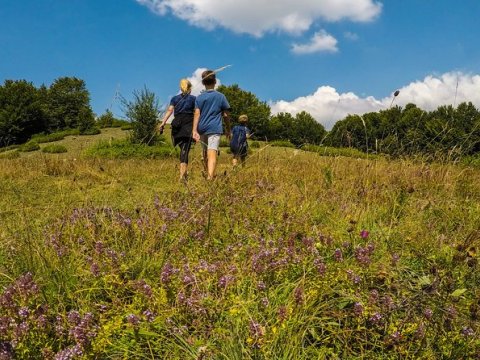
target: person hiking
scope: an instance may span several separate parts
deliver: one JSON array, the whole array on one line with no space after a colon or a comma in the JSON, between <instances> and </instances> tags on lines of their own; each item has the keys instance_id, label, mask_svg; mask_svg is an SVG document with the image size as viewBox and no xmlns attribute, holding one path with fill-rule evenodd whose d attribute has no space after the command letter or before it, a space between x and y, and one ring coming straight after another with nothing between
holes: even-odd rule
<instances>
[{"instance_id":1,"label":"person hiking","mask_svg":"<svg viewBox=\"0 0 480 360\"><path fill-rule=\"evenodd\" d=\"M173 112L174 118L171 123L171 127L173 142L174 146L179 146L180 150L180 181L186 181L188 174L187 170L189 159L189 153L192 142L192 130L196 96L191 95L192 83L186 79L180 79L180 87L181 93L175 96L171 99L170 104L161 122L158 127L158 131L162 134L166 123Z\"/></svg>"},{"instance_id":2,"label":"person hiking","mask_svg":"<svg viewBox=\"0 0 480 360\"><path fill-rule=\"evenodd\" d=\"M236 168L239 159L241 163L243 167L247 156L248 152L248 146L247 139L250 138L251 133L248 127L246 126L248 121L248 115L240 115L238 119L239 124L233 127L231 133L230 148L233 155L232 164Z\"/></svg>"},{"instance_id":3,"label":"person hiking","mask_svg":"<svg viewBox=\"0 0 480 360\"><path fill-rule=\"evenodd\" d=\"M213 180L215 176L220 139L223 132L223 128L222 115L225 120L228 131L230 126L229 117L230 106L225 96L221 93L215 90L216 80L215 72L211 70L207 70L202 73L202 82L206 90L197 97L195 103L195 107L192 136L194 140L202 143L204 167L207 180Z\"/></svg>"}]
</instances>

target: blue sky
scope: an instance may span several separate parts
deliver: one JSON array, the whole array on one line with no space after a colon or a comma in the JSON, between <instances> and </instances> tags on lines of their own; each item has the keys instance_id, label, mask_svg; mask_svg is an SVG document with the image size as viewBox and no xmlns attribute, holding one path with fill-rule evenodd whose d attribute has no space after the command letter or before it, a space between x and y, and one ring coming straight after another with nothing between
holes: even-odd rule
<instances>
[{"instance_id":1,"label":"blue sky","mask_svg":"<svg viewBox=\"0 0 480 360\"><path fill-rule=\"evenodd\" d=\"M86 81L94 111L100 114L110 107L117 87L125 98L130 98L134 90L147 86L165 103L177 92L179 78L188 77L196 81L202 68L215 68L228 64L234 65L218 75L222 85L237 84L271 104L273 112L283 111L296 112L306 110L328 128L347 114L375 111L389 106L394 89L402 91L395 101L401 106L411 101L428 110L440 105L471 101L480 108L480 27L478 23L480 0L403 0L399 1L345 0L70 0L2 0L0 4L0 81L7 79L26 79L37 85L50 83L60 76L76 76ZM118 101L114 101L113 110L119 116Z\"/></svg>"}]
</instances>

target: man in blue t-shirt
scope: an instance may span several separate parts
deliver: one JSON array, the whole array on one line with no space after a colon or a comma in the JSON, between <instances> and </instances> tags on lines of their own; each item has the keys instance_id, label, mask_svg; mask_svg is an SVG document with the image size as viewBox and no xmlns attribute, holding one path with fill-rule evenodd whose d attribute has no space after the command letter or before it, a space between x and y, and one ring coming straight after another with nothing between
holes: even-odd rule
<instances>
[{"instance_id":1,"label":"man in blue t-shirt","mask_svg":"<svg viewBox=\"0 0 480 360\"><path fill-rule=\"evenodd\" d=\"M202 82L207 90L196 97L192 136L196 142L201 141L203 152L204 167L207 174L207 179L210 180L214 179L217 160L217 156L220 142L220 138L223 133L222 115L225 118L227 127L229 127L229 119L228 119L230 107L226 97L221 93L214 89L216 82L215 72L211 70L207 70L202 73Z\"/></svg>"}]
</instances>

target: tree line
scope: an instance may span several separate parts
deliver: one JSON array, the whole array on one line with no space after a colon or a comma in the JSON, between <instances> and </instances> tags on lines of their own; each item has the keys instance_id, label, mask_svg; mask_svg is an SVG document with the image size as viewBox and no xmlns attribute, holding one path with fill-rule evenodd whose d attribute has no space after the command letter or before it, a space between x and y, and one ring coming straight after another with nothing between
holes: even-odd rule
<instances>
[{"instance_id":1,"label":"tree line","mask_svg":"<svg viewBox=\"0 0 480 360\"><path fill-rule=\"evenodd\" d=\"M255 94L242 89L237 85L221 85L217 90L225 94L232 108L232 119L237 119L242 114L247 114L254 139L272 141L279 140L288 141L298 147L308 144L338 147L351 147L367 152L385 153L395 155L422 153L450 153L469 155L480 152L480 113L471 102L459 104L456 108L452 106L441 106L433 111L425 111L410 103L404 107L396 106L386 110L358 115L350 115L338 121L329 132L310 114L304 111L294 115L285 112L272 115L270 106L264 101L259 100ZM96 120L90 105L90 95L83 80L73 77L57 78L48 88L44 84L38 88L25 80L6 80L0 88L0 146L4 146L22 143L30 139L32 135L76 128L82 133L88 133L97 127L110 126L117 121L109 110ZM154 134L150 135L158 118L159 104L155 94L145 88L143 92L134 92L134 101L122 100L125 110L125 116L131 123L138 142L154 143Z\"/></svg>"},{"instance_id":2,"label":"tree line","mask_svg":"<svg viewBox=\"0 0 480 360\"><path fill-rule=\"evenodd\" d=\"M50 133L62 130L78 128L82 134L95 127L95 118L90 103L90 95L83 80L73 77L62 77L57 79L48 87L44 85L37 88L32 83L25 80L7 80L0 87L0 146L5 146L23 143L30 139L32 135L40 133Z\"/></svg>"}]
</instances>

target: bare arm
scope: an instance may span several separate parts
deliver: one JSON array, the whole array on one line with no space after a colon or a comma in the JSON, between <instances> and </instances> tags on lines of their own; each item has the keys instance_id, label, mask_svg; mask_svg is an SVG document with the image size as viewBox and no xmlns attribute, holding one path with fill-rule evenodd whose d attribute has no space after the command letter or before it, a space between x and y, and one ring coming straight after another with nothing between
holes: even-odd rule
<instances>
[{"instance_id":1,"label":"bare arm","mask_svg":"<svg viewBox=\"0 0 480 360\"><path fill-rule=\"evenodd\" d=\"M199 141L200 140L200 136L198 132L198 126L200 115L200 109L196 108L194 112L193 125L192 132L192 136L195 141Z\"/></svg>"},{"instance_id":2,"label":"bare arm","mask_svg":"<svg viewBox=\"0 0 480 360\"><path fill-rule=\"evenodd\" d=\"M159 130L164 127L169 117L170 117L174 110L174 106L172 105L170 105L167 110L160 124L159 124L157 129Z\"/></svg>"}]
</instances>

